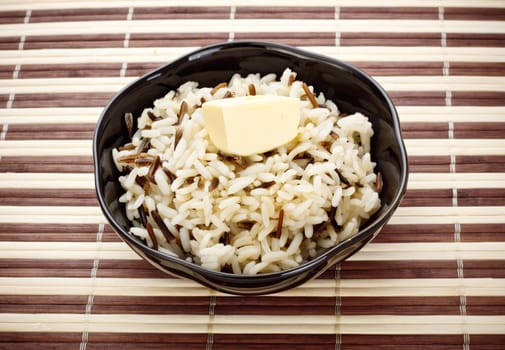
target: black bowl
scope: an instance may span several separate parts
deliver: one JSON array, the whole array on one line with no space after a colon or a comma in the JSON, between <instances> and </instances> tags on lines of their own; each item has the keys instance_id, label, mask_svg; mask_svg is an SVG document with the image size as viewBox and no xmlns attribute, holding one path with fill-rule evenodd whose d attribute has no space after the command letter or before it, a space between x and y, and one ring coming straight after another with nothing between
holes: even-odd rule
<instances>
[{"instance_id":1,"label":"black bowl","mask_svg":"<svg viewBox=\"0 0 505 350\"><path fill-rule=\"evenodd\" d=\"M359 250L377 235L399 205L406 189L408 170L406 151L402 140L397 112L385 91L371 78L357 68L334 59L288 46L263 42L234 42L209 46L193 52L140 78L118 93L105 108L98 122L94 136L93 145L96 190L99 202L105 216L119 236L140 256L164 272L191 279L216 290L236 294L267 294L291 288L319 275L330 266L347 258ZM126 143L129 137L123 118L124 112L131 112L137 117L143 109L152 106L154 100L163 96L186 81L197 81L202 86L214 86L220 82L229 80L234 73L245 75L249 73L275 73L279 76L287 66L298 73L297 78L306 82L338 105L340 110L345 113L361 112L370 118L375 133L372 142L372 158L377 164L376 170L382 173L383 189L380 195L382 205L379 211L353 236L330 249L320 256L298 267L285 271L252 276L245 276L207 270L197 265L150 248L141 240L128 233L130 223L125 214L124 205L117 201L124 191L118 181L119 174L112 159L112 149Z\"/></svg>"}]
</instances>

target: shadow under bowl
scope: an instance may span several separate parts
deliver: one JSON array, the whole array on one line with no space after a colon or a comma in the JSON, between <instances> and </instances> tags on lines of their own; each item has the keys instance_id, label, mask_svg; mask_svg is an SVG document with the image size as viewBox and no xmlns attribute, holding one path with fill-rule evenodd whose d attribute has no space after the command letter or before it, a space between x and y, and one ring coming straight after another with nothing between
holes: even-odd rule
<instances>
[{"instance_id":1,"label":"shadow under bowl","mask_svg":"<svg viewBox=\"0 0 505 350\"><path fill-rule=\"evenodd\" d=\"M265 42L232 42L205 47L184 56L140 78L118 93L105 108L97 124L93 141L93 154L96 192L100 206L107 220L118 235L141 257L159 269L169 274L187 278L219 291L235 294L262 294L273 293L295 287L319 275L335 263L340 262L354 254L377 235L399 205L406 189L408 174L407 156L401 135L398 116L394 106L387 94L374 80L357 68L334 59L288 46ZM376 171L382 172L383 188L381 195L381 208L362 226L357 234L329 249L318 257L295 268L279 272L250 276L245 276L207 270L198 265L174 257L148 247L144 241L129 233L130 223L126 216L124 205L117 200L124 192L118 180L119 174L112 159L112 149L128 142L128 132L122 116L128 111L137 117L145 108L152 107L153 101L188 81L197 81L200 87L213 86L230 79L233 74L238 73L244 76L250 73L275 73L279 76L288 67L298 73L296 78L314 86L316 92L323 92L327 99L334 101L343 113L360 112L369 117L374 129L371 151L372 159L377 164Z\"/></svg>"}]
</instances>

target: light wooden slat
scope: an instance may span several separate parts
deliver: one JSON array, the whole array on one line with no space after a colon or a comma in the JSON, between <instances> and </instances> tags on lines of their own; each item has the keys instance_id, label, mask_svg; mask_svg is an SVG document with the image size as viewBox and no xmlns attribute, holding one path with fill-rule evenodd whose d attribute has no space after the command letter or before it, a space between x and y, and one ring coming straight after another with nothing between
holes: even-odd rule
<instances>
[{"instance_id":1,"label":"light wooden slat","mask_svg":"<svg viewBox=\"0 0 505 350\"><path fill-rule=\"evenodd\" d=\"M505 188L505 173L409 173L408 190L421 189L445 189L500 188ZM7 188L30 189L40 188L55 189L94 189L94 179L93 174L89 173L0 173L0 188Z\"/></svg>"},{"instance_id":2,"label":"light wooden slat","mask_svg":"<svg viewBox=\"0 0 505 350\"><path fill-rule=\"evenodd\" d=\"M89 92L117 92L136 79L133 77L105 77L101 78L95 77L93 78L48 78L26 79L0 79L0 94L21 93L68 93L72 92L76 93ZM448 90L455 91L505 91L505 77L467 76L394 76L388 77L377 76L373 77L388 91L444 91Z\"/></svg>"},{"instance_id":3,"label":"light wooden slat","mask_svg":"<svg viewBox=\"0 0 505 350\"><path fill-rule=\"evenodd\" d=\"M273 296L293 297L297 296L332 297L338 295L344 297L358 297L407 296L417 297L430 296L458 296L462 291L467 296L504 296L505 286L505 279L493 278L449 278L425 279L339 279L338 283L332 279L318 279L312 280L296 288L278 293ZM152 279L146 278L77 278L69 277L65 278L43 277L0 277L0 295L92 295L137 296L205 296L214 295L227 296L225 294L211 290L189 280L177 278Z\"/></svg>"},{"instance_id":4,"label":"light wooden slat","mask_svg":"<svg viewBox=\"0 0 505 350\"><path fill-rule=\"evenodd\" d=\"M406 139L405 142L409 156L431 156L464 155L505 155L505 139L492 139L488 140L482 139ZM35 156L39 157L50 156L91 156L92 150L92 140L4 140L0 142L0 156Z\"/></svg>"},{"instance_id":5,"label":"light wooden slat","mask_svg":"<svg viewBox=\"0 0 505 350\"><path fill-rule=\"evenodd\" d=\"M304 47L303 49L332 57L339 60L348 61L380 62L384 61L391 62L441 62L445 61L460 62L505 62L505 49L496 47L481 47L477 48L459 47L425 47L377 46L342 46L336 47L320 46ZM4 50L0 52L0 64L4 65L29 64L61 64L84 63L120 63L125 62L129 63L154 62L169 62L198 48L196 47L152 47L150 48L113 48L63 49Z\"/></svg>"},{"instance_id":6,"label":"light wooden slat","mask_svg":"<svg viewBox=\"0 0 505 350\"><path fill-rule=\"evenodd\" d=\"M45 0L22 0L18 1L6 0L2 2L2 9L6 11L33 9L31 10L65 9L104 8L122 8L133 7L137 8L148 7L167 7L167 0L107 0L103 1L97 0L75 1L55 0L51 1ZM376 0L314 0L309 2L301 0L259 0L255 1L245 0L209 0L205 2L205 6L209 7L220 6L279 6L300 7L309 6L372 7L377 6ZM380 3L380 7L460 7L501 8L505 7L505 4L500 0L483 0L479 1L469 0L385 0ZM202 6L201 0L172 0L169 6Z\"/></svg>"},{"instance_id":7,"label":"light wooden slat","mask_svg":"<svg viewBox=\"0 0 505 350\"><path fill-rule=\"evenodd\" d=\"M348 260L351 261L387 261L410 260L414 261L421 260L455 260L459 259L470 260L505 260L505 243L499 242L449 242L443 243L437 242L435 243L370 243ZM0 242L0 250L2 259L22 259L29 255L36 259L103 259L136 260L140 259L129 248L125 243L81 242Z\"/></svg>"},{"instance_id":8,"label":"light wooden slat","mask_svg":"<svg viewBox=\"0 0 505 350\"><path fill-rule=\"evenodd\" d=\"M9 37L22 35L29 36L54 35L88 34L159 33L161 29L173 33L205 33L211 28L213 32L233 32L237 33L258 32L266 33L271 32L299 32L301 28L310 28L310 32L358 32L369 33L380 32L403 33L482 33L501 34L505 33L505 23L500 21L426 20L380 20L376 19L358 20L349 20L273 19L197 19L180 19L176 20L128 20L94 21L91 27L87 21L33 23L21 24L8 24L0 25L0 37Z\"/></svg>"},{"instance_id":9,"label":"light wooden slat","mask_svg":"<svg viewBox=\"0 0 505 350\"><path fill-rule=\"evenodd\" d=\"M133 316L120 314L18 314L0 314L0 331L21 332L81 332L85 330L90 333L96 332L129 333L207 333L210 322L214 333L233 334L334 334L337 328L340 334L502 334L505 330L505 316L500 316L435 315L419 316L408 315L396 316L367 315L359 316L351 315L329 316L317 315L300 317L296 316L261 315L215 315L212 319L207 315L147 315L137 314Z\"/></svg>"},{"instance_id":10,"label":"light wooden slat","mask_svg":"<svg viewBox=\"0 0 505 350\"><path fill-rule=\"evenodd\" d=\"M505 122L505 107L484 106L480 107L472 106L396 106L402 123L418 122L435 123L445 122L474 123L501 122ZM10 109L0 108L0 124L27 124L36 123L51 124L70 123L74 124L85 123L96 123L103 109L90 107L70 108L14 108Z\"/></svg>"}]
</instances>

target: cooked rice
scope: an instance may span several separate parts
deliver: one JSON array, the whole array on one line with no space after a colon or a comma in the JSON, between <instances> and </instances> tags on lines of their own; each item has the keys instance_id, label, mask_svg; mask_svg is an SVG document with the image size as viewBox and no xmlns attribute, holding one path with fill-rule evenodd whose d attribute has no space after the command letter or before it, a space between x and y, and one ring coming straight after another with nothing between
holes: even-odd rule
<instances>
[{"instance_id":1,"label":"cooked rice","mask_svg":"<svg viewBox=\"0 0 505 350\"><path fill-rule=\"evenodd\" d=\"M198 88L198 83L188 82L154 102L154 106L144 110L138 120L138 130L132 135L131 143L113 151L113 159L122 175L118 178L125 191L119 200L124 203L127 216L132 223L131 233L146 241L149 246L198 264L208 269L239 274L253 274L274 272L294 267L314 258L327 249L357 233L361 225L381 206L370 151L370 142L373 132L371 124L366 117L358 113L347 116L341 115L336 105L321 93L317 95L311 86L295 79L296 74L287 68L278 81L275 75L251 74L244 78L236 73L229 82L213 87ZM301 118L297 136L292 141L269 152L243 157L223 154L211 143L203 124L202 102L233 96L243 96L250 94L266 95L271 94L301 98ZM155 243L142 222L140 211L147 213L147 220L154 229ZM142 157L152 158L153 162L141 161L137 162L125 161L142 152L146 153ZM152 216L153 211L159 214L169 235L163 232ZM159 155L161 161L156 169L149 168ZM279 224L281 209L283 218Z\"/></svg>"}]
</instances>

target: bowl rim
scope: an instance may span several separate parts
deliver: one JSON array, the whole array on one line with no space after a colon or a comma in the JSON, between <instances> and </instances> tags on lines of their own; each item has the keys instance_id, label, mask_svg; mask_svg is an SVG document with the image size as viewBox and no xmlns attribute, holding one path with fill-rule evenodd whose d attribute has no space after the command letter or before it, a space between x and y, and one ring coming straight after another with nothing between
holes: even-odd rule
<instances>
[{"instance_id":1,"label":"bowl rim","mask_svg":"<svg viewBox=\"0 0 505 350\"><path fill-rule=\"evenodd\" d=\"M269 279L275 280L279 278L286 279L312 269L316 265L323 264L333 256L335 251L343 250L362 241L367 241L373 234L384 226L399 205L406 191L408 179L408 162L406 148L401 133L399 117L395 107L390 97L383 87L369 75L353 65L334 58L288 45L265 41L253 41L243 40L238 41L218 43L199 48L160 66L138 78L124 87L111 98L103 109L97 122L93 137L93 157L95 190L100 207L106 219L123 241L135 247L134 251L139 255L138 249L148 255L180 265L202 275L212 275L223 281L234 283L244 282L245 287L249 282L262 281ZM98 142L101 135L102 125L110 108L121 95L146 80L156 79L164 69L171 65L196 60L219 51L242 47L260 47L269 51L286 53L291 56L305 59L321 61L348 70L360 80L372 86L379 94L381 98L386 104L388 110L391 114L393 134L400 150L400 162L404 165L401 169L399 188L387 209L373 220L367 223L365 228L361 229L354 235L336 244L317 257L292 268L275 272L263 273L255 275L242 275L226 272L209 270L199 265L154 249L148 246L121 227L116 221L109 209L102 194L106 192L100 180L100 164Z\"/></svg>"}]
</instances>

